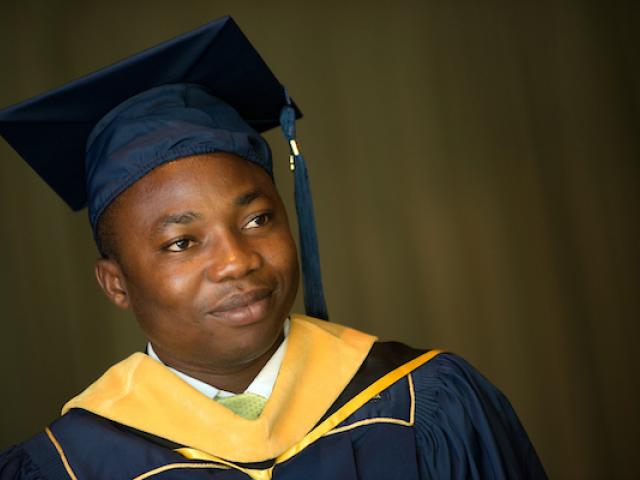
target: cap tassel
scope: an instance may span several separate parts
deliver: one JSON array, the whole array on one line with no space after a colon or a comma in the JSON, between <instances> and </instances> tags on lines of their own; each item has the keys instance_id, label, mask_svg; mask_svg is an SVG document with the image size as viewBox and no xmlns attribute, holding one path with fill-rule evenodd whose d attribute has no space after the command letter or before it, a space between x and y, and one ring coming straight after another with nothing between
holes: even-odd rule
<instances>
[{"instance_id":1,"label":"cap tassel","mask_svg":"<svg viewBox=\"0 0 640 480\"><path fill-rule=\"evenodd\" d=\"M306 164L296 141L295 120L295 112L285 88L287 104L282 109L280 117L280 123L284 134L289 143L291 150L290 167L295 177L295 200L298 222L303 280L305 310L307 315L321 319L328 320L328 313L324 296L320 267L318 242L311 194Z\"/></svg>"}]
</instances>

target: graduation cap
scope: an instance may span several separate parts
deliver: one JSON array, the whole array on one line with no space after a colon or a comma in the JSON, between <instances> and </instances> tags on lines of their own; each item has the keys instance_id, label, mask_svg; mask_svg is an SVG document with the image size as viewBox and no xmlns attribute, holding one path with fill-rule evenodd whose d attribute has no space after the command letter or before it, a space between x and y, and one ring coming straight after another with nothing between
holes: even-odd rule
<instances>
[{"instance_id":1,"label":"graduation cap","mask_svg":"<svg viewBox=\"0 0 640 480\"><path fill-rule=\"evenodd\" d=\"M309 315L326 319L327 313L321 280L315 223L306 166L296 141L295 120L302 115L298 108L231 17L224 17L60 87L0 111L0 134L74 211L88 206L90 223L95 237L100 216L117 196L152 169L166 162L191 155L218 152L233 153L259 165L272 175L271 151L260 133L280 125L291 149L290 163L295 177L295 192L304 285L305 310Z\"/></svg>"}]
</instances>

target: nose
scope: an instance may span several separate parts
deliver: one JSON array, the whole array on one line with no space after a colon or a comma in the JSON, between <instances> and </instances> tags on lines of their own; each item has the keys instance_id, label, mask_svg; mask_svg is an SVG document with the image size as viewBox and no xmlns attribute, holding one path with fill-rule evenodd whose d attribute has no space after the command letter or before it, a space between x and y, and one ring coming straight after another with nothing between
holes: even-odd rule
<instances>
[{"instance_id":1,"label":"nose","mask_svg":"<svg viewBox=\"0 0 640 480\"><path fill-rule=\"evenodd\" d=\"M210 280L216 282L221 282L240 279L259 268L262 263L262 258L258 252L254 249L250 241L243 237L241 233L226 231L216 236L215 240L210 247L210 261L207 266L207 274Z\"/></svg>"}]
</instances>

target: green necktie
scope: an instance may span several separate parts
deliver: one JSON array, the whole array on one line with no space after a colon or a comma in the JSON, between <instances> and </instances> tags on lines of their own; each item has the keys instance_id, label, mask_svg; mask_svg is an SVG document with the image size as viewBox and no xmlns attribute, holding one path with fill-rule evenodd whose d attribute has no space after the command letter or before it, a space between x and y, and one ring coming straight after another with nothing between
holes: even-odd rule
<instances>
[{"instance_id":1,"label":"green necktie","mask_svg":"<svg viewBox=\"0 0 640 480\"><path fill-rule=\"evenodd\" d=\"M219 397L215 399L218 403L228 408L238 415L249 420L253 420L259 417L267 401L267 399L259 395L251 393L245 393L227 397Z\"/></svg>"}]
</instances>

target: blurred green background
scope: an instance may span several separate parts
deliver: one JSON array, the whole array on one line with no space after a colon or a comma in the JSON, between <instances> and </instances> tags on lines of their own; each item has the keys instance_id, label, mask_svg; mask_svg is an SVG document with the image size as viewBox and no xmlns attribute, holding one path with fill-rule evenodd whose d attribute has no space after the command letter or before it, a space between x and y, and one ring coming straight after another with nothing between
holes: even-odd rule
<instances>
[{"instance_id":1,"label":"blurred green background","mask_svg":"<svg viewBox=\"0 0 640 480\"><path fill-rule=\"evenodd\" d=\"M299 137L310 166L327 296L333 320L418 346L447 348L467 358L509 395L552 478L637 478L640 471L638 448L640 378L636 350L640 327L638 214L640 73L639 2L553 1L380 1L376 2L212 1L0 1L0 106L7 106L226 14L232 14L307 115L299 124ZM73 214L4 142L0 142L0 239L0 297L3 325L0 347L0 449L38 431L57 415L62 404L96 378L107 366L145 345L132 317L109 306L94 281L92 267L96 254L85 213ZM274 150L278 182L290 206L292 194L286 146L278 131L267 134Z\"/></svg>"}]
</instances>

